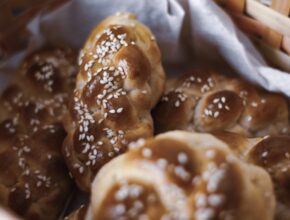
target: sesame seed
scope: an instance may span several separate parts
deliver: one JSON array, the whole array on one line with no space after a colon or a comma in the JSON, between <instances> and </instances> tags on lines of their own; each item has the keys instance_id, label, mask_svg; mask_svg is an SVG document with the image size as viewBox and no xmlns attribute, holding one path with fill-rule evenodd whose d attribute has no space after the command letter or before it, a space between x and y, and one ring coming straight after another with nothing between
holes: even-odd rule
<instances>
[{"instance_id":1,"label":"sesame seed","mask_svg":"<svg viewBox=\"0 0 290 220\"><path fill-rule=\"evenodd\" d=\"M151 149L147 148L143 148L142 153L143 156L149 158L147 157L151 157L152 156L152 152Z\"/></svg>"},{"instance_id":2,"label":"sesame seed","mask_svg":"<svg viewBox=\"0 0 290 220\"><path fill-rule=\"evenodd\" d=\"M163 96L161 99L161 101L166 102L170 101L169 100L169 99L167 96Z\"/></svg>"},{"instance_id":3,"label":"sesame seed","mask_svg":"<svg viewBox=\"0 0 290 220\"><path fill-rule=\"evenodd\" d=\"M215 158L216 154L216 151L214 150L207 150L205 154L206 157L211 159Z\"/></svg>"},{"instance_id":4,"label":"sesame seed","mask_svg":"<svg viewBox=\"0 0 290 220\"><path fill-rule=\"evenodd\" d=\"M201 209L198 209L195 214L196 218L196 219L201 220L208 220L213 219L213 218L215 214L214 210L210 208L205 208Z\"/></svg>"},{"instance_id":5,"label":"sesame seed","mask_svg":"<svg viewBox=\"0 0 290 220\"><path fill-rule=\"evenodd\" d=\"M222 195L218 194L213 194L209 196L208 199L208 203L210 206L217 207L223 204L225 199L226 198Z\"/></svg>"},{"instance_id":6,"label":"sesame seed","mask_svg":"<svg viewBox=\"0 0 290 220\"><path fill-rule=\"evenodd\" d=\"M231 154L226 157L227 162L232 163L236 161L236 157L233 155Z\"/></svg>"},{"instance_id":7,"label":"sesame seed","mask_svg":"<svg viewBox=\"0 0 290 220\"><path fill-rule=\"evenodd\" d=\"M166 159L162 158L161 158L157 160L157 167L158 165L161 169L165 169L167 167L168 163Z\"/></svg>"},{"instance_id":8,"label":"sesame seed","mask_svg":"<svg viewBox=\"0 0 290 220\"><path fill-rule=\"evenodd\" d=\"M221 100L219 98L215 98L213 101L213 103L217 103Z\"/></svg>"},{"instance_id":9,"label":"sesame seed","mask_svg":"<svg viewBox=\"0 0 290 220\"><path fill-rule=\"evenodd\" d=\"M261 156L263 157L261 158L264 158L268 156L269 152L265 151L264 151Z\"/></svg>"},{"instance_id":10,"label":"sesame seed","mask_svg":"<svg viewBox=\"0 0 290 220\"><path fill-rule=\"evenodd\" d=\"M222 179L225 177L225 170L223 169L215 169L213 173L210 174L207 186L207 191L211 193L212 193L216 192Z\"/></svg>"},{"instance_id":11,"label":"sesame seed","mask_svg":"<svg viewBox=\"0 0 290 220\"><path fill-rule=\"evenodd\" d=\"M198 185L201 181L201 180L200 176L195 176L192 180L192 184L194 185Z\"/></svg>"},{"instance_id":12,"label":"sesame seed","mask_svg":"<svg viewBox=\"0 0 290 220\"><path fill-rule=\"evenodd\" d=\"M283 172L287 172L289 168L290 167L284 167L284 169L283 167L281 171Z\"/></svg>"},{"instance_id":13,"label":"sesame seed","mask_svg":"<svg viewBox=\"0 0 290 220\"><path fill-rule=\"evenodd\" d=\"M121 113L123 110L123 108L118 108L117 111L117 113Z\"/></svg>"},{"instance_id":14,"label":"sesame seed","mask_svg":"<svg viewBox=\"0 0 290 220\"><path fill-rule=\"evenodd\" d=\"M178 154L177 159L178 157L178 161L180 164L184 164L188 162L188 157L186 153L181 152L181 153Z\"/></svg>"},{"instance_id":15,"label":"sesame seed","mask_svg":"<svg viewBox=\"0 0 290 220\"><path fill-rule=\"evenodd\" d=\"M196 206L199 207L205 207L207 204L207 198L205 194L200 193L198 194L197 195L195 199L196 201Z\"/></svg>"},{"instance_id":16,"label":"sesame seed","mask_svg":"<svg viewBox=\"0 0 290 220\"><path fill-rule=\"evenodd\" d=\"M181 179L185 181L189 180L190 176L190 174L181 166L176 166L174 169L174 171L175 175L179 177Z\"/></svg>"},{"instance_id":17,"label":"sesame seed","mask_svg":"<svg viewBox=\"0 0 290 220\"><path fill-rule=\"evenodd\" d=\"M110 111L109 109L109 113L114 114L116 112L115 109L111 109Z\"/></svg>"},{"instance_id":18,"label":"sesame seed","mask_svg":"<svg viewBox=\"0 0 290 220\"><path fill-rule=\"evenodd\" d=\"M79 167L79 172L81 175L84 171L84 167Z\"/></svg>"},{"instance_id":19,"label":"sesame seed","mask_svg":"<svg viewBox=\"0 0 290 220\"><path fill-rule=\"evenodd\" d=\"M137 141L133 142L130 143L129 146L130 149L138 149L144 146L145 142L145 139L141 138L140 137Z\"/></svg>"},{"instance_id":20,"label":"sesame seed","mask_svg":"<svg viewBox=\"0 0 290 220\"><path fill-rule=\"evenodd\" d=\"M120 215L124 214L126 210L125 205L121 204L117 204L119 205L116 205L115 210L114 208L116 215Z\"/></svg>"},{"instance_id":21,"label":"sesame seed","mask_svg":"<svg viewBox=\"0 0 290 220\"><path fill-rule=\"evenodd\" d=\"M258 105L256 102L252 102L251 105L251 106L256 108Z\"/></svg>"},{"instance_id":22,"label":"sesame seed","mask_svg":"<svg viewBox=\"0 0 290 220\"><path fill-rule=\"evenodd\" d=\"M217 118L219 116L219 112L217 110L214 114L214 118Z\"/></svg>"}]
</instances>

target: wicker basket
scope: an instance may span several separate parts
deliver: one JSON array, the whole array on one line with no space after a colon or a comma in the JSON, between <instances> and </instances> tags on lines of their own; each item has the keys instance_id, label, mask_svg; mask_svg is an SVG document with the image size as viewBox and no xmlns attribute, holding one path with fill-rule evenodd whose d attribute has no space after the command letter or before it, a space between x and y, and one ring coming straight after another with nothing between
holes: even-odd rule
<instances>
[{"instance_id":1,"label":"wicker basket","mask_svg":"<svg viewBox=\"0 0 290 220\"><path fill-rule=\"evenodd\" d=\"M261 52L269 63L271 65L280 69L290 72L290 18L288 17L290 13L290 0L271 0L271 5L267 6L256 0L214 0L218 3L230 14L238 26L250 36L257 47ZM26 24L35 14L41 10L51 10L69 0L0 0L0 62L16 51L25 48L27 44L27 40L29 36L29 32L25 28Z\"/></svg>"},{"instance_id":2,"label":"wicker basket","mask_svg":"<svg viewBox=\"0 0 290 220\"><path fill-rule=\"evenodd\" d=\"M254 43L264 56L265 58L271 65L286 71L290 72L290 17L289 19L290 11L290 0L271 0L269 5L265 5L256 0L216 0L232 17L238 26L252 38Z\"/></svg>"}]
</instances>

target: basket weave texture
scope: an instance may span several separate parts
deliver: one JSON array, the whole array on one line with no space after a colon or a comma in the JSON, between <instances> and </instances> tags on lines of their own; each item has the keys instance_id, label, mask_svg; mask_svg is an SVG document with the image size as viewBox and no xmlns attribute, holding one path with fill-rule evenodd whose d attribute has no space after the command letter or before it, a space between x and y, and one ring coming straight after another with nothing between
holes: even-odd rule
<instances>
[{"instance_id":1,"label":"basket weave texture","mask_svg":"<svg viewBox=\"0 0 290 220\"><path fill-rule=\"evenodd\" d=\"M280 69L290 72L290 0L214 0L230 14L237 25L252 38L257 47L269 63L271 65ZM29 34L25 27L28 21L41 10L52 10L70 0L0 0L0 62L15 52L26 47Z\"/></svg>"},{"instance_id":2,"label":"basket weave texture","mask_svg":"<svg viewBox=\"0 0 290 220\"><path fill-rule=\"evenodd\" d=\"M238 26L245 32L252 37L253 40L264 56L272 65L284 70L290 71L290 0L273 0L269 1L261 0L262 1L254 0L216 0L232 17Z\"/></svg>"}]
</instances>

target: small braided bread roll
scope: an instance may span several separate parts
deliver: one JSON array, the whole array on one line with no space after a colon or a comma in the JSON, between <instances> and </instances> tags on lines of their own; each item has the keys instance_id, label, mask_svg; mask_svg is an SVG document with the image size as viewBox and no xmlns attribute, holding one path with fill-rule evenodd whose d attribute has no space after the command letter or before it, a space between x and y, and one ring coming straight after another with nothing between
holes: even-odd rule
<instances>
[{"instance_id":1,"label":"small braided bread roll","mask_svg":"<svg viewBox=\"0 0 290 220\"><path fill-rule=\"evenodd\" d=\"M282 134L290 134L289 119L289 111L287 101L282 95L271 93L238 78L230 78L215 72L209 71L201 71L195 70L183 75L178 78L172 80L168 80L164 96L154 110L153 115L156 131L158 133L176 129L203 132L210 132L222 130L235 132L251 137Z\"/></svg>"},{"instance_id":2,"label":"small braided bread roll","mask_svg":"<svg viewBox=\"0 0 290 220\"><path fill-rule=\"evenodd\" d=\"M160 52L152 34L148 28L137 21L134 15L126 13L109 17L99 24L91 33L81 52L79 61L80 67L75 91L70 106L68 115L65 121L65 127L68 134L63 145L63 153L67 164L80 189L90 191L90 185L98 170L111 159L126 151L128 143L139 138L153 136L153 124L150 112L159 99L163 91L165 75L161 63Z\"/></svg>"},{"instance_id":3,"label":"small braided bread roll","mask_svg":"<svg viewBox=\"0 0 290 220\"><path fill-rule=\"evenodd\" d=\"M26 219L41 220L56 220L65 204L71 190L72 182L65 164L61 151L62 143L65 137L65 131L62 125L63 116L67 109L68 96L73 91L76 73L76 55L69 50L53 49L42 49L27 56L15 74L15 78L12 82L4 91L0 98L1 107L0 114L0 204L10 208L20 216Z\"/></svg>"},{"instance_id":4,"label":"small braided bread roll","mask_svg":"<svg viewBox=\"0 0 290 220\"><path fill-rule=\"evenodd\" d=\"M272 220L274 215L275 201L272 184L269 176L262 168L246 163L234 156L229 145L209 134L197 134L180 131L175 131L162 134L153 139L141 140L134 144L129 152L116 158L104 166L97 175L93 183L90 207L85 220L97 220L101 219L112 220L134 220L138 219L155 220L247 220Z\"/></svg>"},{"instance_id":5,"label":"small braided bread roll","mask_svg":"<svg viewBox=\"0 0 290 220\"><path fill-rule=\"evenodd\" d=\"M247 162L252 163L259 166L264 168L270 175L274 185L275 192L277 203L275 218L275 220L286 220L290 219L290 136L281 136L260 138L250 139L245 138L237 134L221 132L214 133L215 136L228 144L234 152Z\"/></svg>"}]
</instances>

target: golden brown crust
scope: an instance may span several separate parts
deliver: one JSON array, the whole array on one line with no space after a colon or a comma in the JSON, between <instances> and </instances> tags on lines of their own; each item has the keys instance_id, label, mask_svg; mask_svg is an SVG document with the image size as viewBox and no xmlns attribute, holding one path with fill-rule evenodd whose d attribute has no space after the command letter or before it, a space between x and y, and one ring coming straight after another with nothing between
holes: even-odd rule
<instances>
[{"instance_id":1,"label":"golden brown crust","mask_svg":"<svg viewBox=\"0 0 290 220\"><path fill-rule=\"evenodd\" d=\"M161 65L160 54L158 47L149 29L137 21L132 14L122 14L107 18L92 31L80 55L80 71L77 78L77 86L70 104L70 109L65 121L65 125L68 135L63 145L63 151L67 164L79 187L85 191L89 191L91 182L97 172L103 165L116 156L126 151L128 143L139 138L153 136L153 126L150 111L160 98L164 84L164 72Z\"/></svg>"},{"instance_id":2,"label":"golden brown crust","mask_svg":"<svg viewBox=\"0 0 290 220\"><path fill-rule=\"evenodd\" d=\"M290 219L290 160L290 136L277 136L261 138L248 139L243 136L237 134L226 132L215 132L214 135L229 145L234 152L242 159L248 162L262 167L270 174L274 187L277 203L275 219L278 220Z\"/></svg>"},{"instance_id":3,"label":"golden brown crust","mask_svg":"<svg viewBox=\"0 0 290 220\"><path fill-rule=\"evenodd\" d=\"M61 121L64 113L67 111L67 102L69 94L73 90L76 72L75 57L74 53L68 50L52 49L47 48L37 51L26 58L20 67L15 78L7 89L3 93L0 101L3 107L0 112L0 203L11 208L18 214L27 219L55 220L60 212L64 204L71 189L71 182L61 152L61 147L65 134Z\"/></svg>"},{"instance_id":4,"label":"golden brown crust","mask_svg":"<svg viewBox=\"0 0 290 220\"><path fill-rule=\"evenodd\" d=\"M278 203L277 202L277 207L275 220L281 220L290 219L290 136L282 136L280 137L270 137L266 138L259 142L253 147L251 149L248 154L248 161L262 167L266 169L271 176L275 187L275 191Z\"/></svg>"},{"instance_id":5,"label":"golden brown crust","mask_svg":"<svg viewBox=\"0 0 290 220\"><path fill-rule=\"evenodd\" d=\"M249 83L240 79L236 79L227 77L215 72L195 70L169 82L164 95L161 100L153 111L156 132L161 133L165 131L179 129L184 130L204 132L212 132L221 130L239 133L251 137L281 134L290 134L288 106L286 99L281 95L268 92Z\"/></svg>"},{"instance_id":6,"label":"golden brown crust","mask_svg":"<svg viewBox=\"0 0 290 220\"><path fill-rule=\"evenodd\" d=\"M273 219L274 214L275 202L272 185L269 175L261 168L243 162L233 155L229 149L229 145L208 134L195 134L187 132L175 131L163 134L151 139L141 140L131 145L131 150L108 163L100 170L93 183L90 208L85 219L90 220L104 219L108 220L119 219L145 219L152 220L159 219L182 220L204 219L209 220L221 219L250 220L263 219L267 220Z\"/></svg>"}]
</instances>

